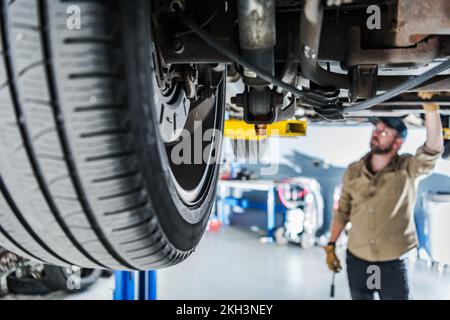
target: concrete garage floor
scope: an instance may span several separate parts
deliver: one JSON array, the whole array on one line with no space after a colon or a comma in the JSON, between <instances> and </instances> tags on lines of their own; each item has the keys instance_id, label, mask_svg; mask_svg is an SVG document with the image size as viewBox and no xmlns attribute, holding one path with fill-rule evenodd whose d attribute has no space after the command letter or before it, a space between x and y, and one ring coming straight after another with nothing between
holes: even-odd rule
<instances>
[{"instance_id":1,"label":"concrete garage floor","mask_svg":"<svg viewBox=\"0 0 450 320\"><path fill-rule=\"evenodd\" d=\"M158 293L159 299L329 299L330 285L332 275L325 263L325 256L322 249L318 247L307 250L302 249L295 245L282 246L275 244L267 244L258 242L258 235L247 230L230 227L216 232L210 232L206 234L199 247L190 259L181 265L159 271L158 276ZM413 294L415 299L450 299L450 272L440 272L429 268L424 261L411 262L411 278ZM336 276L336 288L335 293L336 299L350 299L345 270ZM345 262L345 252L340 252L341 262Z\"/></svg>"},{"instance_id":2,"label":"concrete garage floor","mask_svg":"<svg viewBox=\"0 0 450 320\"><path fill-rule=\"evenodd\" d=\"M168 269L158 271L158 299L184 299L188 300L205 299L329 299L331 275L324 262L324 254L321 248L303 250L294 245L283 246L260 243L257 234L233 227L228 227L215 232L207 232L196 251L186 262ZM424 261L410 262L412 287L414 299L450 299L450 271L440 272L427 266ZM98 281L88 292L70 295L56 293L43 297L33 297L33 299L111 299L114 285L114 277ZM345 271L336 276L336 299L350 299ZM28 298L23 296L9 296L8 299ZM343 263L344 253L340 253Z\"/></svg>"}]
</instances>

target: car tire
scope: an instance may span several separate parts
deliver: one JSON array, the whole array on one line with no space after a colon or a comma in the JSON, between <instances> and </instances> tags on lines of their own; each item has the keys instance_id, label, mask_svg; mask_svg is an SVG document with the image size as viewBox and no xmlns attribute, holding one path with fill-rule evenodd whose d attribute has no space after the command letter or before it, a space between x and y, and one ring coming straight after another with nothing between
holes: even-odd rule
<instances>
[{"instance_id":1,"label":"car tire","mask_svg":"<svg viewBox=\"0 0 450 320\"><path fill-rule=\"evenodd\" d=\"M225 88L223 71L215 77L221 78L211 95L192 103L187 113L186 125L197 120L203 121L200 129L190 127L189 131L215 129L208 151L207 161L199 164L175 163L170 153L177 144L163 142L160 124L169 119L164 113L166 102L157 85L151 22L151 1L82 1L73 3L51 0L1 0L0 79L0 245L22 256L46 263L65 267L75 265L86 268L121 270L146 270L167 267L181 262L192 253L205 231L214 199L218 173L215 157L220 154L220 136L223 126ZM81 26L72 30L68 26L70 9L81 12ZM177 97L170 106L180 110L184 89L175 83ZM207 66L202 66L204 72L215 72Z\"/></svg>"}]
</instances>

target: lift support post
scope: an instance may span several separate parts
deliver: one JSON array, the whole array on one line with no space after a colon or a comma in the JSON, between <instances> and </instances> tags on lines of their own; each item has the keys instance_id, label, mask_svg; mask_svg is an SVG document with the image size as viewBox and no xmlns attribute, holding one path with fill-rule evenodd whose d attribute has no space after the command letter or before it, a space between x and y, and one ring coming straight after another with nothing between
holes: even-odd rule
<instances>
[{"instance_id":1,"label":"lift support post","mask_svg":"<svg viewBox=\"0 0 450 320\"><path fill-rule=\"evenodd\" d=\"M115 281L114 300L156 300L157 297L156 292L156 271L117 271L114 273L115 277Z\"/></svg>"}]
</instances>

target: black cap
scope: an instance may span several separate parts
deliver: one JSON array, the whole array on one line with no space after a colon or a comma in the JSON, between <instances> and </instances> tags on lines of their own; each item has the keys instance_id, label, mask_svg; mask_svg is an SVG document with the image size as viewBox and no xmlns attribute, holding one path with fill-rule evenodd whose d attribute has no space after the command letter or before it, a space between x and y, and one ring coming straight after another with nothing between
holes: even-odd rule
<instances>
[{"instance_id":1,"label":"black cap","mask_svg":"<svg viewBox=\"0 0 450 320\"><path fill-rule=\"evenodd\" d=\"M407 136L407 128L403 121L399 118L395 117L381 117L379 118L372 118L371 121L374 125L375 124L380 121L384 123L387 126L397 131L401 139L405 140Z\"/></svg>"}]
</instances>

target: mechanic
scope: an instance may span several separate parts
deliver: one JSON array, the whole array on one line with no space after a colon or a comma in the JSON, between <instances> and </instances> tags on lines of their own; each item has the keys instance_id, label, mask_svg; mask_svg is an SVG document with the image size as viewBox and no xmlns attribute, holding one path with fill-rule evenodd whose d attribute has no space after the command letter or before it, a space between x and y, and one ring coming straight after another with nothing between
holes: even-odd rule
<instances>
[{"instance_id":1,"label":"mechanic","mask_svg":"<svg viewBox=\"0 0 450 320\"><path fill-rule=\"evenodd\" d=\"M415 155L399 155L398 152L407 137L407 128L400 118L380 118L376 122L370 143L371 151L360 160L350 165L344 173L342 195L332 223L330 241L325 248L328 267L334 272L341 271L341 264L335 252L335 244L348 222L352 222L348 237L348 246L346 258L348 280L352 299L359 300L374 300L376 291L381 299L407 300L411 298L405 259L410 251L418 245L417 235L413 218L413 211L416 199L416 191L419 179L432 173L436 163L443 152L443 133L438 104L428 103L422 105L425 110L425 124L427 136L425 144L418 149ZM378 285L371 277L375 269L379 271ZM432 97L432 93L420 93L420 97L427 100Z\"/></svg>"}]
</instances>

